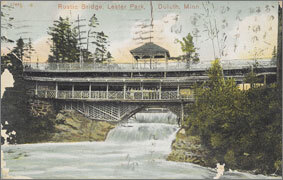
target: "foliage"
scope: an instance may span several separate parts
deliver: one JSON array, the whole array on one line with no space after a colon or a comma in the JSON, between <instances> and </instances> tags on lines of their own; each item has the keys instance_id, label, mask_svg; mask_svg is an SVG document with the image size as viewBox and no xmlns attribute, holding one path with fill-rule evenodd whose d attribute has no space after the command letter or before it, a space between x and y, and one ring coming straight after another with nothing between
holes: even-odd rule
<instances>
[{"instance_id":1,"label":"foliage","mask_svg":"<svg viewBox=\"0 0 283 180\"><path fill-rule=\"evenodd\" d=\"M9 53L8 55L1 57L1 68L7 68L12 75L15 81L14 83L14 87L10 88L7 88L1 100L1 122L7 121L9 125L3 125L5 129L9 132L16 131L17 133L15 140L16 143L37 143L43 140L46 140L53 130L53 123L52 119L55 119L55 113L44 117L34 117L30 112L30 98L27 94L29 93L30 85L24 80L22 75L23 71L22 62L16 58L13 54Z\"/></svg>"},{"instance_id":2,"label":"foliage","mask_svg":"<svg viewBox=\"0 0 283 180\"><path fill-rule=\"evenodd\" d=\"M277 57L276 47L274 46L272 54L272 59L276 59Z\"/></svg>"},{"instance_id":3,"label":"foliage","mask_svg":"<svg viewBox=\"0 0 283 180\"><path fill-rule=\"evenodd\" d=\"M24 51L26 51L26 53L24 53L24 57L28 59L30 63L31 61L32 54L35 52L35 49L33 48L31 39L30 37L28 43L24 44Z\"/></svg>"},{"instance_id":4,"label":"foliage","mask_svg":"<svg viewBox=\"0 0 283 180\"><path fill-rule=\"evenodd\" d=\"M282 161L281 155L282 153L282 140L281 136L282 124L281 120L282 114L281 90L274 84L257 88L252 88L246 91L241 91L236 85L234 79L229 79L225 80L222 74L222 69L218 60L215 60L208 72L209 76L209 80L204 84L195 87L195 103L188 106L187 115L184 126L189 127L191 131L201 136L202 142L211 152L215 154L218 162L225 162L228 168L252 170L256 169L264 173L282 173L282 169L279 168L278 163Z\"/></svg>"},{"instance_id":5,"label":"foliage","mask_svg":"<svg viewBox=\"0 0 283 180\"><path fill-rule=\"evenodd\" d=\"M107 40L108 36L105 35L103 31L99 32L98 32L96 36L96 40L97 41L93 42L96 46L96 49L94 55L95 53L95 61L98 62L102 62L106 60L107 60Z\"/></svg>"},{"instance_id":6,"label":"foliage","mask_svg":"<svg viewBox=\"0 0 283 180\"><path fill-rule=\"evenodd\" d=\"M19 38L16 42L16 47L14 48L12 52L13 52L20 58L18 59L22 59L20 60L23 61L23 58L25 54L25 50L24 47L25 49L25 44L22 38Z\"/></svg>"},{"instance_id":7,"label":"foliage","mask_svg":"<svg viewBox=\"0 0 283 180\"><path fill-rule=\"evenodd\" d=\"M52 44L51 49L52 55L49 55L48 62L79 62L81 58L82 62L96 62L101 63L109 59L107 55L109 51L107 51L108 42L107 40L108 36L105 35L103 31L99 32L96 30L99 24L97 17L96 18L95 14L89 19L88 30L86 31L80 28L86 26L86 25L79 24L80 20L81 19L77 19L78 25L72 28L72 24L68 18L59 17L59 20L54 21L53 26L49 28L48 34L51 35ZM90 49L94 49L96 51L90 51ZM83 42L86 38L87 42ZM83 35L86 33L87 32L87 35ZM86 44L86 47L83 45Z\"/></svg>"},{"instance_id":8,"label":"foliage","mask_svg":"<svg viewBox=\"0 0 283 180\"><path fill-rule=\"evenodd\" d=\"M251 88L254 88L256 83L259 83L260 82L260 78L256 76L256 73L255 73L252 71L248 73L247 74L244 78L244 82L246 83L250 83L251 84Z\"/></svg>"},{"instance_id":9,"label":"foliage","mask_svg":"<svg viewBox=\"0 0 283 180\"><path fill-rule=\"evenodd\" d=\"M87 51L87 56L84 56L84 61L91 61L99 63L101 63L105 61L109 61L108 53L110 53L111 52L107 51L108 41L108 36L103 33L105 32L96 30L99 26L99 22L97 16L96 18L96 14L92 14L94 15L89 19L87 38L87 46L85 50ZM95 50L94 52L90 52L90 49L94 49Z\"/></svg>"},{"instance_id":10,"label":"foliage","mask_svg":"<svg viewBox=\"0 0 283 180\"><path fill-rule=\"evenodd\" d=\"M112 57L110 52L108 50L107 52L108 40L108 36L103 33L105 32L102 31L100 32L96 30L99 25L99 22L95 14L90 18L89 22L88 41L87 46L89 46L89 42L90 44L95 46L94 59L95 62L101 63L105 61L106 61L110 62ZM92 41L89 40L93 39L92 40Z\"/></svg>"},{"instance_id":11,"label":"foliage","mask_svg":"<svg viewBox=\"0 0 283 180\"><path fill-rule=\"evenodd\" d=\"M196 49L194 45L193 38L189 32L188 35L186 37L182 38L182 41L178 40L178 41L181 45L181 48L182 50L185 54L184 59L189 63L191 61L195 62L199 62L199 55L196 51Z\"/></svg>"},{"instance_id":12,"label":"foliage","mask_svg":"<svg viewBox=\"0 0 283 180\"><path fill-rule=\"evenodd\" d=\"M52 55L49 55L48 61L51 62L72 62L79 61L80 50L78 47L78 42L76 38L77 35L75 31L71 26L70 22L68 18L65 18L59 17L59 20L54 21L53 27L49 27L49 29L48 34L51 35L51 39L53 43L51 47L51 49Z\"/></svg>"}]
</instances>

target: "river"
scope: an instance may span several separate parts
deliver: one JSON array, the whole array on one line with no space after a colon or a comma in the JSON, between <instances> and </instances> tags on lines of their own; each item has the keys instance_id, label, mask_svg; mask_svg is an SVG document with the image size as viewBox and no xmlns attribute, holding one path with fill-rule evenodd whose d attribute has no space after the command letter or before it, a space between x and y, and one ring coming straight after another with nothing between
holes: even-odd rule
<instances>
[{"instance_id":1,"label":"river","mask_svg":"<svg viewBox=\"0 0 283 180\"><path fill-rule=\"evenodd\" d=\"M170 147L175 135L179 128L176 124L168 121L168 118L161 117L166 121L144 121L146 116L143 115L138 118L142 120L138 122L133 120L126 124L122 124L111 130L105 142L90 142L68 143L50 143L32 144L10 145L1 147L5 154L4 158L10 171L10 176L25 176L38 179L41 178L78 178L82 179L91 178L121 178L135 178L154 179L158 178L183 179L213 178L216 174L216 170L212 168L203 167L189 163L175 162L166 161L166 157L170 152ZM254 175L247 173L225 171L221 179L238 179L257 178L255 179L272 178L262 175Z\"/></svg>"}]
</instances>

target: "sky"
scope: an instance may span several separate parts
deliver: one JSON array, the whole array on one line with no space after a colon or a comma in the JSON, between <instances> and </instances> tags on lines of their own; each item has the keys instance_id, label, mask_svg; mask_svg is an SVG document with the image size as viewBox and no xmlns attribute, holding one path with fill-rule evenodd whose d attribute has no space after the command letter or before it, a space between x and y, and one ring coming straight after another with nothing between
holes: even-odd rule
<instances>
[{"instance_id":1,"label":"sky","mask_svg":"<svg viewBox=\"0 0 283 180\"><path fill-rule=\"evenodd\" d=\"M168 50L172 57L176 57L183 54L179 41L189 33L194 34L194 43L197 48L201 61L210 61L217 57L223 59L240 59L263 58L271 58L273 49L277 45L278 1L261 1L260 3L255 1L216 1L208 3L204 1L153 1L153 17L152 42ZM73 23L79 17L88 21L93 14L95 14L100 24L96 31L103 31L109 38L109 45L108 49L111 53L116 63L132 63L134 60L129 51L149 41L149 39L141 41L136 39L140 37L138 32L143 31L142 37L148 37L149 27L141 28L144 25L149 25L151 20L151 9L149 1L57 1L8 1L2 1L1 6L8 5L14 8L4 11L15 20L9 21L14 27L7 29L1 28L1 33L13 40L20 38L31 38L34 47L36 51L32 57L32 61L36 61L45 62L50 54L50 37L47 33L49 27L52 27L53 21L61 17L69 17ZM14 47L16 43L3 43L1 46L1 54L7 53L10 49ZM210 24L219 30L218 34L210 35L207 30ZM7 19L1 18L2 26ZM209 10L210 14L206 15L206 8ZM95 47L89 47L94 51ZM195 34L196 30L200 32Z\"/></svg>"}]
</instances>

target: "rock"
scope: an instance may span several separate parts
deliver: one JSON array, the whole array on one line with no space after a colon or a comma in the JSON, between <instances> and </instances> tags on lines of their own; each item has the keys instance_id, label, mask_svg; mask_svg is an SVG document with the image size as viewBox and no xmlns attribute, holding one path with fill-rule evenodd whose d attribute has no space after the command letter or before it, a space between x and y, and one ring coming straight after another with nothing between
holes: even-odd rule
<instances>
[{"instance_id":1,"label":"rock","mask_svg":"<svg viewBox=\"0 0 283 180\"><path fill-rule=\"evenodd\" d=\"M181 129L179 132L180 135L185 135L185 129Z\"/></svg>"},{"instance_id":2,"label":"rock","mask_svg":"<svg viewBox=\"0 0 283 180\"><path fill-rule=\"evenodd\" d=\"M186 135L186 131L183 127L176 133L176 138L173 142L171 146L172 148L172 152L168 155L167 160L172 161L186 162L198 164L204 166L208 166L211 164L210 160L207 155L208 155L208 152L205 147L204 148L201 144L200 138L197 136L190 136Z\"/></svg>"},{"instance_id":3,"label":"rock","mask_svg":"<svg viewBox=\"0 0 283 180\"><path fill-rule=\"evenodd\" d=\"M104 141L106 138L109 131L115 127L116 126L112 123L101 121L92 120L75 111L62 111L56 116L55 125L55 132L52 136L50 140L52 142L68 142L91 141Z\"/></svg>"}]
</instances>

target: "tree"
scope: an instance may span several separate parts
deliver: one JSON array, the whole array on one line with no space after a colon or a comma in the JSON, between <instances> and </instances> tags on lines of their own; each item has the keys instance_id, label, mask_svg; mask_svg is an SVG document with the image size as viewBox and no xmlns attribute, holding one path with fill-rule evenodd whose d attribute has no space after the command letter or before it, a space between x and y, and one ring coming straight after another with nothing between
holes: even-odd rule
<instances>
[{"instance_id":1,"label":"tree","mask_svg":"<svg viewBox=\"0 0 283 180\"><path fill-rule=\"evenodd\" d=\"M106 57L108 41L107 40L108 36L105 35L103 31L99 32L98 32L96 37L96 41L94 42L92 42L96 45L95 56L95 61L101 63L105 61L106 59L107 61L107 57Z\"/></svg>"},{"instance_id":2,"label":"tree","mask_svg":"<svg viewBox=\"0 0 283 180\"><path fill-rule=\"evenodd\" d=\"M272 63L272 64L276 65L277 61L276 63L277 59L277 53L275 45L272 52L272 59L271 57Z\"/></svg>"},{"instance_id":3,"label":"tree","mask_svg":"<svg viewBox=\"0 0 283 180\"><path fill-rule=\"evenodd\" d=\"M268 173L270 174L275 172L281 175L282 171L279 165L282 161L282 139L281 135L282 131L282 90L274 85L252 88L246 91L241 91L236 85L234 79L224 79L221 66L219 60L215 60L208 72L209 80L201 85L195 87L195 102L186 108L186 118L184 124L185 127L189 128L189 132L193 132L201 137L202 144L208 149L208 153L213 155L217 162L224 162L229 168L251 170L257 169L263 174Z\"/></svg>"},{"instance_id":4,"label":"tree","mask_svg":"<svg viewBox=\"0 0 283 180\"><path fill-rule=\"evenodd\" d=\"M280 7L280 5L278 5L278 27L277 50L277 84L280 86L278 87L282 87L282 7L282 3Z\"/></svg>"},{"instance_id":5,"label":"tree","mask_svg":"<svg viewBox=\"0 0 283 180\"><path fill-rule=\"evenodd\" d=\"M226 17L225 14L230 11L230 7L227 6L215 7L214 3L210 1L206 1L208 2L202 2L203 9L203 13L195 13L191 18L191 23L193 26L193 31L192 33L195 38L201 37L199 32L206 32L207 34L207 39L203 41L211 40L214 58L214 59L219 58L220 58L227 55L225 51L226 47L225 42L227 38L227 35L225 31L228 26L228 22L225 17ZM223 19L217 18L216 12L217 13L219 8L220 12ZM221 30L219 27L217 26L221 26ZM222 32L220 31L223 30Z\"/></svg>"},{"instance_id":6,"label":"tree","mask_svg":"<svg viewBox=\"0 0 283 180\"><path fill-rule=\"evenodd\" d=\"M31 38L29 38L28 43L24 44L24 49L23 50L27 52L25 54L24 52L24 57L28 59L30 63L31 61L32 56L35 51L34 47L33 49Z\"/></svg>"},{"instance_id":7,"label":"tree","mask_svg":"<svg viewBox=\"0 0 283 180\"><path fill-rule=\"evenodd\" d=\"M94 53L94 58L96 63L102 63L103 61L103 56L104 58L103 52L104 51L102 51L98 48L97 47Z\"/></svg>"},{"instance_id":8,"label":"tree","mask_svg":"<svg viewBox=\"0 0 283 180\"><path fill-rule=\"evenodd\" d=\"M110 52L108 51L106 55L106 59L109 65L112 61L113 59L113 58Z\"/></svg>"},{"instance_id":9,"label":"tree","mask_svg":"<svg viewBox=\"0 0 283 180\"><path fill-rule=\"evenodd\" d=\"M253 88L254 88L256 83L259 83L260 82L260 78L259 78L255 75L257 74L252 71L250 72L249 73L245 75L244 80L245 83L250 83L252 89Z\"/></svg>"},{"instance_id":10,"label":"tree","mask_svg":"<svg viewBox=\"0 0 283 180\"><path fill-rule=\"evenodd\" d=\"M16 42L16 46L13 50L12 52L13 52L19 57L22 62L23 60L23 58L25 54L25 44L22 38L20 37Z\"/></svg>"},{"instance_id":11,"label":"tree","mask_svg":"<svg viewBox=\"0 0 283 180\"><path fill-rule=\"evenodd\" d=\"M94 13L93 15L89 20L88 26L88 30L86 31L81 31L80 28L85 26L87 25L79 24L80 20L79 18L77 21L78 21L78 25L75 29L79 31L78 32L77 36L79 37L78 40L80 42L80 46L83 59L83 62L94 62L101 63L107 60L107 49L108 43L107 38L109 37L105 35L103 31L99 32L97 29L99 25L99 23L98 19ZM85 42L81 42L82 38L88 40ZM94 52L89 49L94 49L95 51ZM86 47L82 45L86 43ZM87 34L86 36L83 34ZM83 19L81 19L81 20L85 20Z\"/></svg>"},{"instance_id":12,"label":"tree","mask_svg":"<svg viewBox=\"0 0 283 180\"><path fill-rule=\"evenodd\" d=\"M186 61L189 66L189 64L191 61L196 62L200 61L199 60L199 54L195 51L197 50L194 45L193 38L189 32L188 35L181 40L183 41L178 40L178 41L181 45L182 52L186 53L185 54L183 57Z\"/></svg>"},{"instance_id":13,"label":"tree","mask_svg":"<svg viewBox=\"0 0 283 180\"><path fill-rule=\"evenodd\" d=\"M78 47L78 42L76 38L77 34L74 28L72 28L70 22L68 18L65 18L59 17L59 20L54 21L53 27L49 27L49 29L48 34L51 35L52 44L51 49L52 55L49 55L48 61L51 62L79 62L80 50Z\"/></svg>"},{"instance_id":14,"label":"tree","mask_svg":"<svg viewBox=\"0 0 283 180\"><path fill-rule=\"evenodd\" d=\"M274 46L272 54L272 58L276 59L277 56L276 47Z\"/></svg>"},{"instance_id":15,"label":"tree","mask_svg":"<svg viewBox=\"0 0 283 180\"><path fill-rule=\"evenodd\" d=\"M88 26L89 26L87 41L87 50L88 52L90 40L96 37L97 33L95 29L98 27L99 23L97 18L95 14L90 18Z\"/></svg>"}]
</instances>

